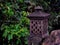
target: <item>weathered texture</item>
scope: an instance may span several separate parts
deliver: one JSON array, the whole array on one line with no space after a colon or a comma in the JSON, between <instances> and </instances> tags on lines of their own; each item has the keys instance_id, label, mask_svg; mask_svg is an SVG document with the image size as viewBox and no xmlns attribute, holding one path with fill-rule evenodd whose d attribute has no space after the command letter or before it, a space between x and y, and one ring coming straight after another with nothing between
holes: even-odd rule
<instances>
[{"instance_id":1,"label":"weathered texture","mask_svg":"<svg viewBox=\"0 0 60 45\"><path fill-rule=\"evenodd\" d=\"M55 30L53 31L52 31L48 38L45 38L44 43L43 41L42 45L60 45L60 30Z\"/></svg>"},{"instance_id":2,"label":"weathered texture","mask_svg":"<svg viewBox=\"0 0 60 45\"><path fill-rule=\"evenodd\" d=\"M27 16L30 20L30 30L29 43L28 45L33 45L31 44L35 45L39 45L40 42L41 44L42 39L48 36L49 35L48 32L48 22L49 14L42 11L42 7L39 6L35 8L35 12L34 12L28 16Z\"/></svg>"},{"instance_id":3,"label":"weathered texture","mask_svg":"<svg viewBox=\"0 0 60 45\"><path fill-rule=\"evenodd\" d=\"M52 31L50 36L52 36L50 37L54 39L54 43L58 45L60 45L60 30L55 30L53 31Z\"/></svg>"},{"instance_id":4,"label":"weathered texture","mask_svg":"<svg viewBox=\"0 0 60 45\"><path fill-rule=\"evenodd\" d=\"M43 45L52 45L51 42L51 41L50 37L49 37L45 38L45 39L42 44Z\"/></svg>"}]
</instances>

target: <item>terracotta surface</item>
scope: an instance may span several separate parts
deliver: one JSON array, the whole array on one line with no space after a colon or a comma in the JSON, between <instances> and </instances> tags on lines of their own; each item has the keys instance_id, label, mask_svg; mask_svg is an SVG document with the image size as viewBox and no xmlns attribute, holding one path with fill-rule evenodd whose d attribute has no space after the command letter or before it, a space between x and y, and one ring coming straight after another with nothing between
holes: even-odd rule
<instances>
[{"instance_id":1,"label":"terracotta surface","mask_svg":"<svg viewBox=\"0 0 60 45\"><path fill-rule=\"evenodd\" d=\"M50 35L52 39L53 38L54 39L54 43L60 45L60 30L55 30L53 31L52 31Z\"/></svg>"},{"instance_id":2,"label":"terracotta surface","mask_svg":"<svg viewBox=\"0 0 60 45\"><path fill-rule=\"evenodd\" d=\"M44 43L43 41L42 45L60 45L60 30L55 30L53 31L52 31L48 38L45 38Z\"/></svg>"}]
</instances>

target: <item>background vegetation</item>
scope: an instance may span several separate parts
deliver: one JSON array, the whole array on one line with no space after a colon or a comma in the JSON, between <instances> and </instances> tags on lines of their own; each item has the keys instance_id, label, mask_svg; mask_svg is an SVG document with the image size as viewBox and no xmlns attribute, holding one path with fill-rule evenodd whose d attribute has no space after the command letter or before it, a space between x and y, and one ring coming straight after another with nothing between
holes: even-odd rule
<instances>
[{"instance_id":1,"label":"background vegetation","mask_svg":"<svg viewBox=\"0 0 60 45\"><path fill-rule=\"evenodd\" d=\"M60 24L59 22L60 22L58 18L60 14L60 1L58 0L0 0L0 41L1 41L0 45L3 44L4 45L27 45L28 43L29 29L29 19L27 18L27 14L28 15L33 12L34 12L34 7L38 5L41 5L42 6L44 11L51 14L50 18L49 19L49 32L50 32L54 29L59 29L60 27L59 28ZM2 42L3 42L4 43L2 43Z\"/></svg>"}]
</instances>

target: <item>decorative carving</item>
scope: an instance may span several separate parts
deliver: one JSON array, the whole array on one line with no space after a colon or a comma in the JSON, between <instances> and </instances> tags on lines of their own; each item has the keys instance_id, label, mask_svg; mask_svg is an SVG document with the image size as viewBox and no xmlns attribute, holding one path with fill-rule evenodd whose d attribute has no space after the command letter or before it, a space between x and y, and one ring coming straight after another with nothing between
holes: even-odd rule
<instances>
[{"instance_id":1,"label":"decorative carving","mask_svg":"<svg viewBox=\"0 0 60 45\"><path fill-rule=\"evenodd\" d=\"M31 20L31 32L34 34L39 34L40 36L41 32L41 21L39 20Z\"/></svg>"}]
</instances>

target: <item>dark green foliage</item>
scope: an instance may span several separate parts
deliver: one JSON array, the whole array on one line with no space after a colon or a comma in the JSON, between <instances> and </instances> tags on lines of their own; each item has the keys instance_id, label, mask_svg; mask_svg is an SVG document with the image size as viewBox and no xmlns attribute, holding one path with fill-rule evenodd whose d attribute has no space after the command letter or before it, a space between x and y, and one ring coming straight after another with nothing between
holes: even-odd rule
<instances>
[{"instance_id":1,"label":"dark green foliage","mask_svg":"<svg viewBox=\"0 0 60 45\"><path fill-rule=\"evenodd\" d=\"M32 0L36 5L40 5L44 7L44 11L45 10L57 12L59 12L60 10L59 6L60 8L60 1L58 0Z\"/></svg>"},{"instance_id":2,"label":"dark green foliage","mask_svg":"<svg viewBox=\"0 0 60 45\"><path fill-rule=\"evenodd\" d=\"M24 0L8 0L10 1L6 0L1 0L0 5L1 14L0 15L1 15L0 18L0 19L2 23L1 28L2 33L3 31L2 36L3 37L1 37L3 41L3 43L1 44L6 45L27 45L29 43L27 41L29 33L29 20L26 16L29 14L26 10L27 6L24 2Z\"/></svg>"}]
</instances>

